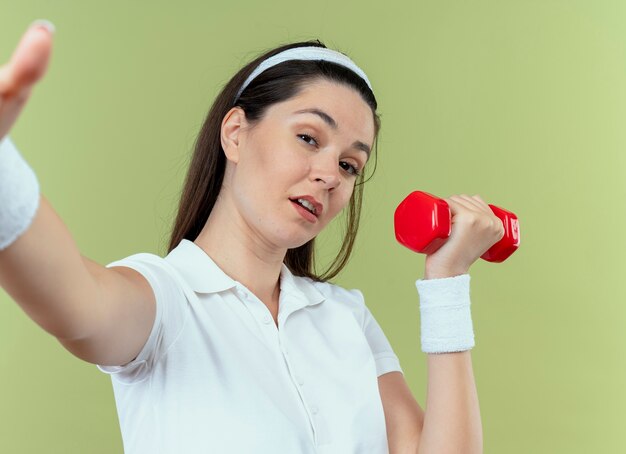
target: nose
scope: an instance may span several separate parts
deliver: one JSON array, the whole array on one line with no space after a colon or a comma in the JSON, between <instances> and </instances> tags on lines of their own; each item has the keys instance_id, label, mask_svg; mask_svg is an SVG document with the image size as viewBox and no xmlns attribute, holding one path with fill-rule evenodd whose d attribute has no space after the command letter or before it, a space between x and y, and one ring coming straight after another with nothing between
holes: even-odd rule
<instances>
[{"instance_id":1,"label":"nose","mask_svg":"<svg viewBox=\"0 0 626 454\"><path fill-rule=\"evenodd\" d=\"M324 188L330 190L336 188L341 184L340 171L339 165L337 159L332 155L324 156L320 153L311 171L311 176L314 181L322 183Z\"/></svg>"}]
</instances>

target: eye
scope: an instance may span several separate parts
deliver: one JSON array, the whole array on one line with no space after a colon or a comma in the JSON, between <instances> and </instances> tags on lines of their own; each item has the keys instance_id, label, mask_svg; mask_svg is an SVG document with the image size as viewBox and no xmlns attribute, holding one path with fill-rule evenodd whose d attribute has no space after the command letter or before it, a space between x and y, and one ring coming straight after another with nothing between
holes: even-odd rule
<instances>
[{"instance_id":1,"label":"eye","mask_svg":"<svg viewBox=\"0 0 626 454\"><path fill-rule=\"evenodd\" d=\"M297 136L310 145L317 145L318 143L316 138L306 134L298 134ZM309 140L311 140L315 143L314 144L310 143Z\"/></svg>"},{"instance_id":2,"label":"eye","mask_svg":"<svg viewBox=\"0 0 626 454\"><path fill-rule=\"evenodd\" d=\"M354 176L359 176L360 174L359 168L345 161L341 161L340 164L340 165L344 164L347 166L345 167L341 167L349 173Z\"/></svg>"}]
</instances>

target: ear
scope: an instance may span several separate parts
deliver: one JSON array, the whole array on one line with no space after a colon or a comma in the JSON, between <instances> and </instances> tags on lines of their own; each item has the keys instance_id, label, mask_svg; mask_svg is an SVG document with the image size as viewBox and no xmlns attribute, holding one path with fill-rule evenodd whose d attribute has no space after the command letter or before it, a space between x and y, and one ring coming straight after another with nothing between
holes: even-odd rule
<instances>
[{"instance_id":1,"label":"ear","mask_svg":"<svg viewBox=\"0 0 626 454\"><path fill-rule=\"evenodd\" d=\"M237 163L239 159L239 147L240 133L246 124L245 113L241 107L236 106L230 109L228 113L224 117L222 121L220 138L221 140L221 144L227 159L235 163Z\"/></svg>"}]
</instances>

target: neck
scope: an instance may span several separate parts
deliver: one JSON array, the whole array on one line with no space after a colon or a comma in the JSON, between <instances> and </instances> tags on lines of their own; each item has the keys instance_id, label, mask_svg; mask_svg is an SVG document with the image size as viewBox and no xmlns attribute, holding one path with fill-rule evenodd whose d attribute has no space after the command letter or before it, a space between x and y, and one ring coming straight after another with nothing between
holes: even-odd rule
<instances>
[{"instance_id":1,"label":"neck","mask_svg":"<svg viewBox=\"0 0 626 454\"><path fill-rule=\"evenodd\" d=\"M229 276L243 285L267 305L277 305L280 291L280 272L287 250L267 243L256 234L239 214L232 203L224 203L224 197L219 197L202 231L194 243L203 249L220 268Z\"/></svg>"}]
</instances>

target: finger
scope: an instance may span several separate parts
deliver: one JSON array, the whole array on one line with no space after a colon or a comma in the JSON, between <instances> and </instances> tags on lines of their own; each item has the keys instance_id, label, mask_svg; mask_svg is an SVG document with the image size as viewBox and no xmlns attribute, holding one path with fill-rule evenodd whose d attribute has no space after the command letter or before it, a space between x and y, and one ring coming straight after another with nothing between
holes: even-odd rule
<instances>
[{"instance_id":1,"label":"finger","mask_svg":"<svg viewBox=\"0 0 626 454\"><path fill-rule=\"evenodd\" d=\"M0 93L6 96L12 94L35 83L44 74L48 64L51 52L52 42L52 33L48 30L40 25L33 25L25 32L12 55L8 64L2 67L0 74Z\"/></svg>"},{"instance_id":2,"label":"finger","mask_svg":"<svg viewBox=\"0 0 626 454\"><path fill-rule=\"evenodd\" d=\"M497 218L489 207L485 208L474 199L464 194L459 195L452 195L449 199L445 199L450 205L453 224L455 216L461 212L461 207L470 212L475 213L474 218L475 220L482 219L482 222L487 223L495 228L501 227L502 225L501 221Z\"/></svg>"},{"instance_id":3,"label":"finger","mask_svg":"<svg viewBox=\"0 0 626 454\"><path fill-rule=\"evenodd\" d=\"M13 83L9 65L5 65L0 68L0 96L4 93L9 91Z\"/></svg>"},{"instance_id":4,"label":"finger","mask_svg":"<svg viewBox=\"0 0 626 454\"><path fill-rule=\"evenodd\" d=\"M472 199L476 201L484 207L490 210L492 210L491 209L487 203L478 195L474 195L473 197L472 195Z\"/></svg>"},{"instance_id":5,"label":"finger","mask_svg":"<svg viewBox=\"0 0 626 454\"><path fill-rule=\"evenodd\" d=\"M444 199L448 204L450 208L451 219L451 223L455 224L458 220L458 216L462 213L477 213L478 211L475 207L470 204L465 200L456 196L451 196L451 197Z\"/></svg>"},{"instance_id":6,"label":"finger","mask_svg":"<svg viewBox=\"0 0 626 454\"><path fill-rule=\"evenodd\" d=\"M26 102L32 90L32 86L22 90L15 96L12 96L7 100L0 102L0 138L5 136L15 122Z\"/></svg>"},{"instance_id":7,"label":"finger","mask_svg":"<svg viewBox=\"0 0 626 454\"><path fill-rule=\"evenodd\" d=\"M469 203L473 203L475 206L479 207L480 211L488 215L491 220L490 222L494 229L498 230L504 227L500 218L496 216L492 209L477 195L470 197L466 195L462 195L463 199Z\"/></svg>"},{"instance_id":8,"label":"finger","mask_svg":"<svg viewBox=\"0 0 626 454\"><path fill-rule=\"evenodd\" d=\"M477 195L471 197L467 196L464 196L466 200L471 201L478 206L480 206L482 211L489 215L491 219L491 224L495 231L499 231L504 229L502 222L500 218L496 216L492 209Z\"/></svg>"},{"instance_id":9,"label":"finger","mask_svg":"<svg viewBox=\"0 0 626 454\"><path fill-rule=\"evenodd\" d=\"M478 210L491 214L492 212L488 205L477 196L475 196L471 197L465 194L463 194L459 196L477 208Z\"/></svg>"},{"instance_id":10,"label":"finger","mask_svg":"<svg viewBox=\"0 0 626 454\"><path fill-rule=\"evenodd\" d=\"M452 195L454 196L450 196L450 200L451 200L463 207L471 211L475 211L482 212L484 211L482 207L460 195Z\"/></svg>"}]
</instances>

